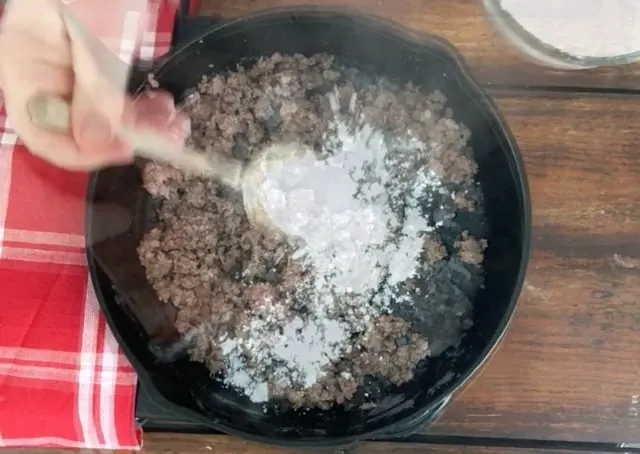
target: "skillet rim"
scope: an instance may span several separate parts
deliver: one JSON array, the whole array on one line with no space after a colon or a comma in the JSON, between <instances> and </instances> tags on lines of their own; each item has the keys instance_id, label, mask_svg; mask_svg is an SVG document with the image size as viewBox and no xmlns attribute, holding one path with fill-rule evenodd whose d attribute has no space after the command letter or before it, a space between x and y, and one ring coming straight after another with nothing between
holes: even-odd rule
<instances>
[{"instance_id":1,"label":"skillet rim","mask_svg":"<svg viewBox=\"0 0 640 454\"><path fill-rule=\"evenodd\" d=\"M413 408L411 414L385 427L354 436L328 437L310 437L297 439L268 437L232 428L173 402L156 392L163 401L159 403L188 418L229 434L241 437L248 440L273 445L293 447L326 447L345 446L360 440L393 436L393 429L408 426L418 426L427 420L432 423L440 414L452 396L470 381L487 363L501 343L513 318L522 289L531 253L532 233L532 210L528 179L520 150L506 122L493 101L474 78L469 67L455 47L445 39L432 35L407 29L396 22L348 7L301 5L261 9L252 13L215 24L203 33L152 63L133 69L130 81L133 95L137 95L146 87L149 74L161 74L164 68L174 59L192 50L205 38L231 27L258 20L295 20L299 18L327 19L335 16L352 21L354 27L366 28L393 39L402 41L418 49L429 48L451 60L454 75L459 81L460 86L476 95L478 103L483 105L487 117L495 120L497 127L494 132L504 142L503 147L519 199L519 219L521 230L521 256L518 273L509 302L501 321L485 347L464 373L452 380L426 405ZM106 307L105 298L97 276L97 263L94 257L91 236L92 209L96 186L100 171L90 173L86 196L85 225L86 251L90 278L101 310L109 327L137 374L142 386L156 389L148 373L125 343L117 326Z\"/></svg>"}]
</instances>

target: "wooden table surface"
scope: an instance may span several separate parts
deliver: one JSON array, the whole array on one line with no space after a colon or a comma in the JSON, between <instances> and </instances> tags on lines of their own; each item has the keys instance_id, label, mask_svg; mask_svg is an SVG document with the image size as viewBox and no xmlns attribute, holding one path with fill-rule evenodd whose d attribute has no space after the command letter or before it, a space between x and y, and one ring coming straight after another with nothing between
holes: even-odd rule
<instances>
[{"instance_id":1,"label":"wooden table surface","mask_svg":"<svg viewBox=\"0 0 640 454\"><path fill-rule=\"evenodd\" d=\"M584 442L640 443L640 202L640 66L579 72L555 71L528 64L496 37L483 19L479 0L316 0L315 4L344 4L397 21L415 30L441 35L454 43L496 100L522 149L529 178L533 203L534 240L533 254L517 313L501 346L483 371L457 396L436 425L424 430L427 434ZM255 446L223 436L192 436L165 434L147 434L145 452L192 453L277 454L282 450ZM263 8L298 3L288 0L202 0L200 14L228 18ZM506 454L511 448L442 447L376 443L363 445L358 452L420 452ZM528 454L536 450L516 450Z\"/></svg>"}]
</instances>

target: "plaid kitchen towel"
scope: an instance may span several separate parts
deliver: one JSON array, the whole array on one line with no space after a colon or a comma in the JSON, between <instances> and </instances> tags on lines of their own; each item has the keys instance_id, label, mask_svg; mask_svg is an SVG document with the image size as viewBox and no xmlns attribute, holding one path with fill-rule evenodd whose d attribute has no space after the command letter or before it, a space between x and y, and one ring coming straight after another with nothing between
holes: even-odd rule
<instances>
[{"instance_id":1,"label":"plaid kitchen towel","mask_svg":"<svg viewBox=\"0 0 640 454\"><path fill-rule=\"evenodd\" d=\"M31 155L19 141L0 103L0 446L46 446L88 448L140 448L141 432L135 425L134 412L136 388L136 375L119 348L99 310L85 261L83 230L84 197L88 178L86 174L68 172L55 168ZM163 54L169 48L176 2L152 0L150 4L151 13L141 40L140 58L150 58ZM123 40L122 47L133 48Z\"/></svg>"}]
</instances>

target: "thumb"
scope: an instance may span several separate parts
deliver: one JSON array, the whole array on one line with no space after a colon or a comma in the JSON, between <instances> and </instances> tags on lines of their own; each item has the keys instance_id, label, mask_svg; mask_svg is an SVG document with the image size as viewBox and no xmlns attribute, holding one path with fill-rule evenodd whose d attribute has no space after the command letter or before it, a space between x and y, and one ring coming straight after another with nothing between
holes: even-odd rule
<instances>
[{"instance_id":1,"label":"thumb","mask_svg":"<svg viewBox=\"0 0 640 454\"><path fill-rule=\"evenodd\" d=\"M71 109L72 134L78 147L79 152L84 154L101 155L111 154L115 160L126 160L132 153L115 136L123 120L126 101L122 92L118 92L110 87L99 87L90 90L77 83L74 88Z\"/></svg>"}]
</instances>

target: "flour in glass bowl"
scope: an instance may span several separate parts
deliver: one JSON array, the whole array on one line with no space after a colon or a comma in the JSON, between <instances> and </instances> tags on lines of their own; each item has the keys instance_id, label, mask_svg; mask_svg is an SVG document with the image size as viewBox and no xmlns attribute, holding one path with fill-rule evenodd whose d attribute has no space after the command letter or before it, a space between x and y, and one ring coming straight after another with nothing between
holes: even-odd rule
<instances>
[{"instance_id":1,"label":"flour in glass bowl","mask_svg":"<svg viewBox=\"0 0 640 454\"><path fill-rule=\"evenodd\" d=\"M545 44L574 57L598 57L602 58L620 56L640 51L640 1L636 0L500 0L500 6L507 13L529 33Z\"/></svg>"}]
</instances>

